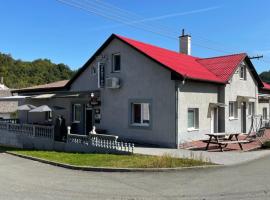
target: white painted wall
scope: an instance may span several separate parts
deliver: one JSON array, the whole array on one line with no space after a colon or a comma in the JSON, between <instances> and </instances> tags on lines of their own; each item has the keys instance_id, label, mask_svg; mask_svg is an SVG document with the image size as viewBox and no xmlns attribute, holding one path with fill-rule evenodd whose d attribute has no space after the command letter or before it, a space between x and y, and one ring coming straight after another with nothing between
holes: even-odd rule
<instances>
[{"instance_id":1,"label":"white painted wall","mask_svg":"<svg viewBox=\"0 0 270 200\"><path fill-rule=\"evenodd\" d=\"M178 96L179 94L178 101L178 140L179 144L181 144L189 141L202 139L206 137L205 134L211 132L211 121L210 114L209 103L218 103L218 89L219 85L215 84L208 83L198 82L187 81L184 85L180 82L178 86ZM188 108L199 108L199 129L194 131L188 131Z\"/></svg>"}]
</instances>

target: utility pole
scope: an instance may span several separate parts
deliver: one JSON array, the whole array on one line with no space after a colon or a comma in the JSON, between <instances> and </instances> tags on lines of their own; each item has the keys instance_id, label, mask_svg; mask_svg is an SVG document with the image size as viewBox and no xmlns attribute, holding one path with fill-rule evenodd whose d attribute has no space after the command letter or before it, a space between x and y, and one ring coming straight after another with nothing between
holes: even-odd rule
<instances>
[{"instance_id":1,"label":"utility pole","mask_svg":"<svg viewBox=\"0 0 270 200\"><path fill-rule=\"evenodd\" d=\"M255 56L251 56L251 58L249 55L249 59L258 59L258 60L264 57L262 56L264 55L259 55Z\"/></svg>"}]
</instances>

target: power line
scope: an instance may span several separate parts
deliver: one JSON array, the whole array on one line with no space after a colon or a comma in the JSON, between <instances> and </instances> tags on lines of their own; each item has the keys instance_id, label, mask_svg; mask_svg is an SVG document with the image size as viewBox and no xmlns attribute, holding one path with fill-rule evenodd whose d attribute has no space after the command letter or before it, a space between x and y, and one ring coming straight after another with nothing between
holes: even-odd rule
<instances>
[{"instance_id":1,"label":"power line","mask_svg":"<svg viewBox=\"0 0 270 200\"><path fill-rule=\"evenodd\" d=\"M147 25L143 17L137 14L118 7L100 0L95 0L91 1L87 0L56 0L60 2L80 9L100 16L116 22L146 31L151 32L170 39L178 40L178 35L179 33L173 30L169 27L161 26L154 26L153 22L151 25ZM202 41L206 41L214 43L218 43L198 35L199 34L191 33L198 36L194 38L195 40L192 45L202 48L212 50L218 52L227 53L231 54L235 52L227 50L224 50L223 45L221 49L219 44L214 46L219 46L218 48L212 47L196 42L196 40Z\"/></svg>"}]
</instances>

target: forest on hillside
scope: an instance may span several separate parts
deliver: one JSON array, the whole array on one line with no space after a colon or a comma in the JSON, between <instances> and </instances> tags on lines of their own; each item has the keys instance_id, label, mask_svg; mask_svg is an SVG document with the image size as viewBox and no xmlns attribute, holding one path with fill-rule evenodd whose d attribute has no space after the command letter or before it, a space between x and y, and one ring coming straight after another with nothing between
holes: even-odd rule
<instances>
[{"instance_id":1,"label":"forest on hillside","mask_svg":"<svg viewBox=\"0 0 270 200\"><path fill-rule=\"evenodd\" d=\"M37 59L31 62L13 59L11 55L7 54L0 53L0 76L4 76L4 84L8 87L14 89L21 88L48 83L61 80L66 80L71 78L76 72L72 70L66 65L62 63L58 64L53 63L48 59ZM260 74L261 79L266 82L270 83L270 71L265 71Z\"/></svg>"},{"instance_id":2,"label":"forest on hillside","mask_svg":"<svg viewBox=\"0 0 270 200\"><path fill-rule=\"evenodd\" d=\"M270 83L270 71L265 71L266 72L262 72L260 75L261 79L265 82Z\"/></svg>"},{"instance_id":3,"label":"forest on hillside","mask_svg":"<svg viewBox=\"0 0 270 200\"><path fill-rule=\"evenodd\" d=\"M11 55L7 54L0 53L0 76L4 77L4 83L7 87L12 88L22 88L36 85L45 84L51 82L62 80L70 79L74 75L75 71L72 71L67 65L63 64L57 64L53 63L48 59L38 59L30 62L19 60L14 59Z\"/></svg>"}]
</instances>

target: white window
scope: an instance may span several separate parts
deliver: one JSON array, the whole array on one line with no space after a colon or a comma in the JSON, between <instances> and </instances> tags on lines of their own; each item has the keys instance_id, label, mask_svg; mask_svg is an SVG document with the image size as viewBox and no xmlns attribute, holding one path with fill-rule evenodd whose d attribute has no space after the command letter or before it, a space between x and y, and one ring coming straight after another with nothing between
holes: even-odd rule
<instances>
[{"instance_id":1,"label":"white window","mask_svg":"<svg viewBox=\"0 0 270 200\"><path fill-rule=\"evenodd\" d=\"M188 111L188 130L200 129L199 128L199 109L197 108L189 108Z\"/></svg>"},{"instance_id":2,"label":"white window","mask_svg":"<svg viewBox=\"0 0 270 200\"><path fill-rule=\"evenodd\" d=\"M148 103L132 103L131 110L132 108L132 122L131 120L132 125L139 126L149 126L150 124L150 104Z\"/></svg>"},{"instance_id":3,"label":"white window","mask_svg":"<svg viewBox=\"0 0 270 200\"><path fill-rule=\"evenodd\" d=\"M229 118L232 119L237 119L238 115L238 113L237 102L229 102Z\"/></svg>"},{"instance_id":4,"label":"white window","mask_svg":"<svg viewBox=\"0 0 270 200\"><path fill-rule=\"evenodd\" d=\"M253 102L249 102L248 107L248 115L254 115L255 113L255 103Z\"/></svg>"},{"instance_id":5,"label":"white window","mask_svg":"<svg viewBox=\"0 0 270 200\"><path fill-rule=\"evenodd\" d=\"M96 67L94 66L92 66L90 70L91 75L94 75L92 76L96 75Z\"/></svg>"},{"instance_id":6,"label":"white window","mask_svg":"<svg viewBox=\"0 0 270 200\"><path fill-rule=\"evenodd\" d=\"M46 121L52 121L52 112L50 111L46 112L45 115Z\"/></svg>"},{"instance_id":7,"label":"white window","mask_svg":"<svg viewBox=\"0 0 270 200\"><path fill-rule=\"evenodd\" d=\"M267 108L265 106L263 109L263 119L266 120L268 119L268 115Z\"/></svg>"},{"instance_id":8,"label":"white window","mask_svg":"<svg viewBox=\"0 0 270 200\"><path fill-rule=\"evenodd\" d=\"M82 107L81 104L73 104L73 122L75 122L79 123L81 120L82 111Z\"/></svg>"},{"instance_id":9,"label":"white window","mask_svg":"<svg viewBox=\"0 0 270 200\"><path fill-rule=\"evenodd\" d=\"M113 54L112 57L112 71L115 72L120 72L121 68L121 57L119 53L117 54Z\"/></svg>"},{"instance_id":10,"label":"white window","mask_svg":"<svg viewBox=\"0 0 270 200\"><path fill-rule=\"evenodd\" d=\"M246 69L245 65L242 64L240 67L239 71L241 72L239 72L240 78L241 79L246 80Z\"/></svg>"}]
</instances>

